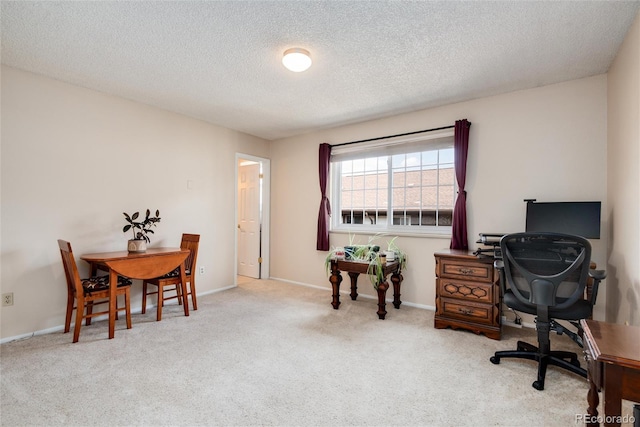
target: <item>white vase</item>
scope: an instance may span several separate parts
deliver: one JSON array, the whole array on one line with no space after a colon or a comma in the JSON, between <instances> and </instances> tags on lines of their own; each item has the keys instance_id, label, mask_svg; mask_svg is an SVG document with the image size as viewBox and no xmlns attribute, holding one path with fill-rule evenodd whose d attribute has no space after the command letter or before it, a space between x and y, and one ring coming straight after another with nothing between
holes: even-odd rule
<instances>
[{"instance_id":1,"label":"white vase","mask_svg":"<svg viewBox=\"0 0 640 427\"><path fill-rule=\"evenodd\" d=\"M387 262L391 262L395 260L395 252L393 251L385 251L386 256L386 260Z\"/></svg>"},{"instance_id":2,"label":"white vase","mask_svg":"<svg viewBox=\"0 0 640 427\"><path fill-rule=\"evenodd\" d=\"M146 241L142 239L138 240L137 239L133 239L128 241L128 251L131 252L146 252L147 247L146 246Z\"/></svg>"}]
</instances>

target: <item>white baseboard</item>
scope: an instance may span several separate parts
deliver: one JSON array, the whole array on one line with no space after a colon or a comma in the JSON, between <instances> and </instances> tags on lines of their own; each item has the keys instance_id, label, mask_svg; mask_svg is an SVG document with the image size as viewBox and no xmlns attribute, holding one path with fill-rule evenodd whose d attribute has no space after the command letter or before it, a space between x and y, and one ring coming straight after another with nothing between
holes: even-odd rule
<instances>
[{"instance_id":1,"label":"white baseboard","mask_svg":"<svg viewBox=\"0 0 640 427\"><path fill-rule=\"evenodd\" d=\"M294 281L286 279L275 277L270 277L270 279L284 282L296 285L308 287L321 290L326 290L331 291L331 287L326 287L310 284L303 282ZM409 302L402 301L402 305L417 308L433 311L436 310L435 306L431 306ZM367 299L377 300L378 297L364 294L358 294L359 299L361 297ZM350 295L350 288L343 288L340 292L341 295ZM393 298L388 298L384 301L391 303L393 302Z\"/></svg>"},{"instance_id":2,"label":"white baseboard","mask_svg":"<svg viewBox=\"0 0 640 427\"><path fill-rule=\"evenodd\" d=\"M58 332L64 330L64 325L60 325L53 327L31 332L1 339L0 341L0 345L6 343L30 338L35 336ZM232 285L226 287L212 290L201 293L197 293L196 296L199 297L211 294L228 290L237 287L236 285ZM108 319L108 315L106 314L101 316L97 316L91 320L104 320ZM132 309L132 314L141 314L141 306ZM166 305L171 305L178 304L177 300L166 303ZM148 308L154 308L157 304L148 303ZM73 330L75 323L71 323L71 330Z\"/></svg>"},{"instance_id":3,"label":"white baseboard","mask_svg":"<svg viewBox=\"0 0 640 427\"><path fill-rule=\"evenodd\" d=\"M53 327L49 328L32 332L10 337L5 338L0 340L0 345L6 343L31 338L35 336L58 332L64 330L64 325L60 325Z\"/></svg>"}]
</instances>

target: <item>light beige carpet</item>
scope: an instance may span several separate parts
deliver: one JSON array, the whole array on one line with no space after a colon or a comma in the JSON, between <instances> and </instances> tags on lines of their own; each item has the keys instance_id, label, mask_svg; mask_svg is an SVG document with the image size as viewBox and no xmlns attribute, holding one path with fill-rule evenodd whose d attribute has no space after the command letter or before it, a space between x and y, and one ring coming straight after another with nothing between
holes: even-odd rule
<instances>
[{"instance_id":1,"label":"light beige carpet","mask_svg":"<svg viewBox=\"0 0 640 427\"><path fill-rule=\"evenodd\" d=\"M503 340L497 341L462 331L433 329L433 312L404 306L399 311L387 303L387 320L378 320L376 301L369 299L352 300L345 294L339 311L331 309L331 292L267 280L243 283L240 287L199 298L199 310L185 318L177 305L165 307L162 322L155 322L155 310L133 316L133 329L126 331L123 319L117 323L115 340L108 340L106 320L82 329L79 343L71 344L71 334L54 333L1 345L1 425L6 426L69 426L190 425L383 426L576 426L576 415L586 413L587 380L553 367L549 368L544 392L531 388L537 372L534 362L504 359L499 366L488 361L495 350L513 349L519 337L535 342L535 331L505 327ZM553 346L580 350L566 337L553 337Z\"/></svg>"}]
</instances>

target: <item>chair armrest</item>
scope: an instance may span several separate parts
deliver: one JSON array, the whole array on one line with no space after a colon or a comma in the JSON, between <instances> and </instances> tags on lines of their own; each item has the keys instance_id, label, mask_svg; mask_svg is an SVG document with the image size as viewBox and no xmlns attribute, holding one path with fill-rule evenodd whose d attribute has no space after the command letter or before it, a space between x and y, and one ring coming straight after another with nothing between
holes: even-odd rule
<instances>
[{"instance_id":1,"label":"chair armrest","mask_svg":"<svg viewBox=\"0 0 640 427\"><path fill-rule=\"evenodd\" d=\"M593 284L591 294L591 299L590 304L591 302L592 307L595 306L598 292L598 288L600 283L606 276L606 270L597 270L589 269L589 275L593 280Z\"/></svg>"},{"instance_id":2,"label":"chair armrest","mask_svg":"<svg viewBox=\"0 0 640 427\"><path fill-rule=\"evenodd\" d=\"M589 272L589 276L593 278L593 279L602 280L605 278L606 278L606 271L604 270L596 270L590 269Z\"/></svg>"}]
</instances>

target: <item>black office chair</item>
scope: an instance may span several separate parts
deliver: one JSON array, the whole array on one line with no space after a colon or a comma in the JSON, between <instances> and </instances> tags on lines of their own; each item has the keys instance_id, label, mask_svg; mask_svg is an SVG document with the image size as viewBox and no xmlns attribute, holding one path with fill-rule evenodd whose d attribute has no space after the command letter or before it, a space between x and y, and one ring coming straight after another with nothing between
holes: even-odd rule
<instances>
[{"instance_id":1,"label":"black office chair","mask_svg":"<svg viewBox=\"0 0 640 427\"><path fill-rule=\"evenodd\" d=\"M516 351L498 351L489 359L493 363L499 365L501 358L513 357L538 361L538 376L532 386L538 390L544 390L545 375L548 365L555 365L587 378L586 370L581 367L576 353L550 350L550 331L568 335L582 348L581 329L578 320L590 317L596 300L599 282L607 276L604 271L590 270L591 250L590 243L582 237L555 233L517 233L504 236L500 242L502 258L495 263L500 273L500 284L503 294L503 302L514 311L536 315L536 327L538 338L538 347L518 340ZM594 278L591 299L584 300L585 288L589 277ZM557 323L555 319L566 320L578 329L576 333Z\"/></svg>"}]
</instances>

